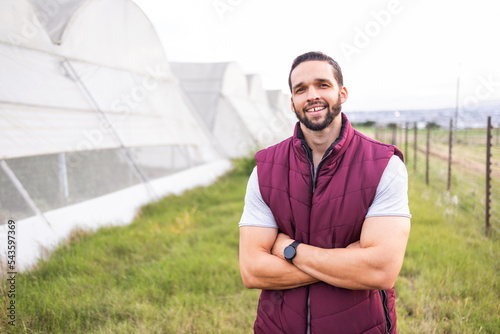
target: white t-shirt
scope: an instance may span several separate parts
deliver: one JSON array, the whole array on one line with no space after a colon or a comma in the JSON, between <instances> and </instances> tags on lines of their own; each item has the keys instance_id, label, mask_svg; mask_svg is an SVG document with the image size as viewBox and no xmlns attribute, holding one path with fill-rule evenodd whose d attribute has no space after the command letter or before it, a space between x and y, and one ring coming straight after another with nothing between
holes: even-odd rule
<instances>
[{"instance_id":1,"label":"white t-shirt","mask_svg":"<svg viewBox=\"0 0 500 334\"><path fill-rule=\"evenodd\" d=\"M411 218L408 203L408 176L406 168L404 164L399 157L393 156L386 167L377 188L374 200L372 204L369 208L365 218L377 216L398 216ZM257 167L255 167L249 179L245 199L245 204L242 216L238 226L253 226L275 228L279 228L270 209L263 199L259 188L257 172Z\"/></svg>"}]
</instances>

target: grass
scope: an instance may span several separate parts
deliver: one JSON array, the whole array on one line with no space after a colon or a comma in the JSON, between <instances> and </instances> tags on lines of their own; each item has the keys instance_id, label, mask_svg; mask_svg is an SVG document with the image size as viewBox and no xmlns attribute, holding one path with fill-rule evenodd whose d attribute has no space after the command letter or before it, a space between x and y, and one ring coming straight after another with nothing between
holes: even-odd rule
<instances>
[{"instance_id":1,"label":"grass","mask_svg":"<svg viewBox=\"0 0 500 334\"><path fill-rule=\"evenodd\" d=\"M33 271L16 275L16 327L9 326L5 320L5 290L0 291L0 332L15 333L251 333L260 291L246 289L241 281L238 269L238 221L241 214L247 179L254 162L249 159L238 161L236 169L209 187L192 190L180 196L170 196L156 203L145 206L132 224L124 227L108 227L93 233L78 231L47 260L40 262ZM486 238L481 224L476 222L432 187L426 187L420 176L410 174L410 200L413 217L411 234L402 271L396 284L399 333L496 333L500 327L500 244L498 238Z\"/></svg>"},{"instance_id":2,"label":"grass","mask_svg":"<svg viewBox=\"0 0 500 334\"><path fill-rule=\"evenodd\" d=\"M453 132L451 186L450 190L453 201L463 209L469 220L482 221L485 225L486 215L486 141L487 133L486 129L466 129ZM438 193L447 191L449 148L449 129L432 129L430 133L429 183ZM491 152L491 180L490 196L491 232L498 234L500 230L499 220L497 218L500 213L500 175L499 170L500 162L499 155L500 151L498 131L494 129L493 134ZM427 130L418 130L417 167L417 172L412 176L425 180ZM404 130L399 129L397 142L402 150L407 152L405 158L408 169L413 170L415 162L413 129L409 130L408 145L405 145ZM379 140L392 141L392 129L378 129ZM371 136L375 135L374 128L365 127L361 130Z\"/></svg>"},{"instance_id":3,"label":"grass","mask_svg":"<svg viewBox=\"0 0 500 334\"><path fill-rule=\"evenodd\" d=\"M131 225L123 227L110 227L101 229L96 233L75 231L69 241L52 254L50 260L39 263L36 269L28 273L18 274L16 281L18 293L16 297L17 313L16 328L2 322L0 332L25 333L227 333L239 328L247 328L251 324L258 292L245 289L240 278L238 268L238 222L243 205L243 194L246 188L247 172L236 171L220 179L211 187L192 190L180 196L170 196L157 203L145 206Z\"/></svg>"},{"instance_id":4,"label":"grass","mask_svg":"<svg viewBox=\"0 0 500 334\"><path fill-rule=\"evenodd\" d=\"M485 236L483 225L470 219L459 207L454 207L445 194L440 194L417 179L410 179L410 196L412 216L412 229L403 267L396 285L398 296L398 323L401 333L497 333L500 326L500 285L498 279L500 272L500 246L498 238L489 238Z\"/></svg>"}]
</instances>

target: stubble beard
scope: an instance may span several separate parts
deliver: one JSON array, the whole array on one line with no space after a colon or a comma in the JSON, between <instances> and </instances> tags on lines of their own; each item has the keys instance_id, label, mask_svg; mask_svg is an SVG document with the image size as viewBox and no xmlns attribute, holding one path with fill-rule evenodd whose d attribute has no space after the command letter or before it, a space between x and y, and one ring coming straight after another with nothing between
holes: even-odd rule
<instances>
[{"instance_id":1,"label":"stubble beard","mask_svg":"<svg viewBox=\"0 0 500 334\"><path fill-rule=\"evenodd\" d=\"M298 112L294 103L293 105L294 111L299 121L307 128L313 131L321 131L328 127L339 114L340 114L341 110L340 94L335 105L330 106L327 102L324 102L326 107L328 111L323 121L318 123L313 121L307 117L306 109L308 108L308 104L303 108L302 113Z\"/></svg>"}]
</instances>

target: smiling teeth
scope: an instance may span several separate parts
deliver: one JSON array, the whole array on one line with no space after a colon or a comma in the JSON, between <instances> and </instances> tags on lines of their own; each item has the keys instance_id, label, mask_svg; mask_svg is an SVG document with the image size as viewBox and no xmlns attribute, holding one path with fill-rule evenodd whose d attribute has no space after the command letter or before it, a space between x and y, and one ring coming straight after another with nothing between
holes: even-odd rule
<instances>
[{"instance_id":1,"label":"smiling teeth","mask_svg":"<svg viewBox=\"0 0 500 334\"><path fill-rule=\"evenodd\" d=\"M314 111L318 111L323 109L326 107L316 107L314 108L308 109L309 112Z\"/></svg>"}]
</instances>

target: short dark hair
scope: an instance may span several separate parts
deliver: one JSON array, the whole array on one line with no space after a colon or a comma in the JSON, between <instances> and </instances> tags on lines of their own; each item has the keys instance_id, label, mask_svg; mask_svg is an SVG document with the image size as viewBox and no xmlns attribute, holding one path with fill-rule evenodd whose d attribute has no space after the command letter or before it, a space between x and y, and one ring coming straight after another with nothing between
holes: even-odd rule
<instances>
[{"instance_id":1,"label":"short dark hair","mask_svg":"<svg viewBox=\"0 0 500 334\"><path fill-rule=\"evenodd\" d=\"M290 90L293 94L292 90L291 81L291 75L294 69L300 64L307 61L325 61L332 65L333 69L333 74L336 80L340 87L344 86L343 85L343 78L341 69L338 63L334 59L327 55L321 52L318 51L308 52L301 55L296 58L295 59L292 64L291 69L289 73L288 83L289 83Z\"/></svg>"}]
</instances>

